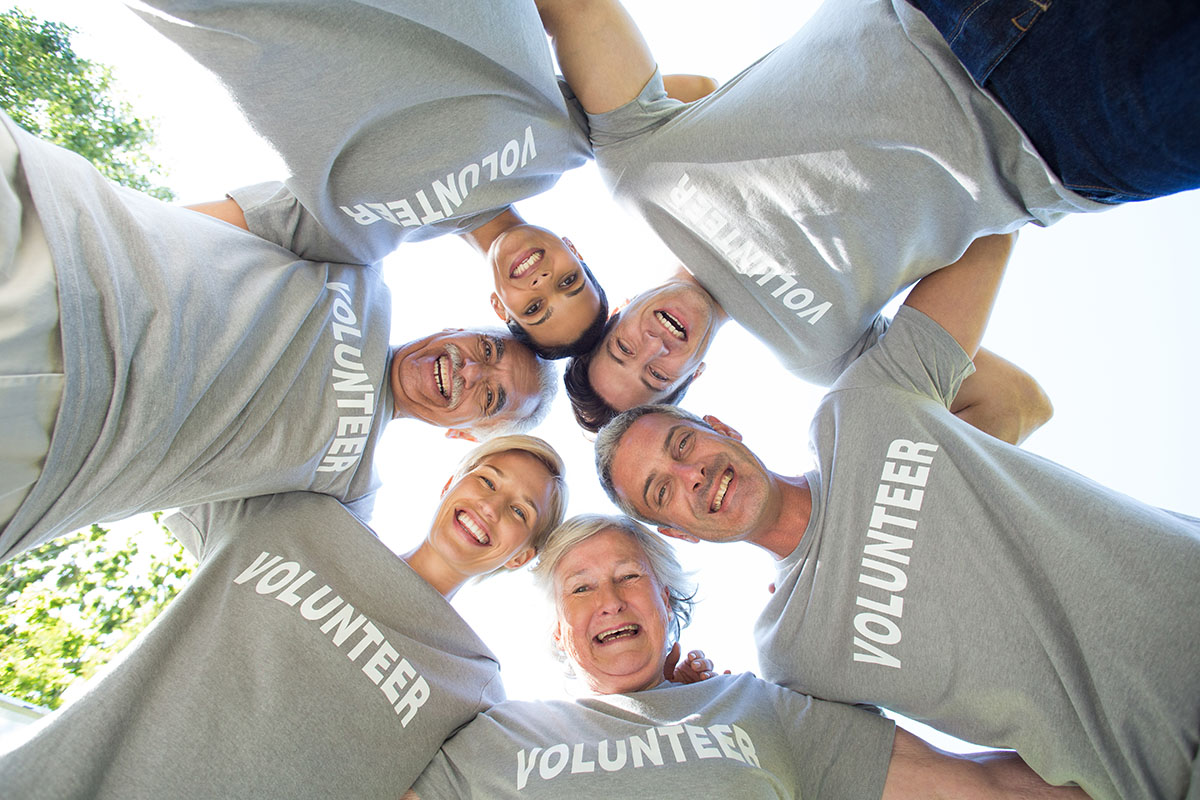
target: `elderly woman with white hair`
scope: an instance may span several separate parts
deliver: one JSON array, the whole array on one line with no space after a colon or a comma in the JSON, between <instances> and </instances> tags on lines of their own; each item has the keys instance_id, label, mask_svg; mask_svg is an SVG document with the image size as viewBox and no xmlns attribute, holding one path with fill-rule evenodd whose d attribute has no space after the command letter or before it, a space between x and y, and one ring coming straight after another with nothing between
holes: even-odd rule
<instances>
[{"instance_id":1,"label":"elderly woman with white hair","mask_svg":"<svg viewBox=\"0 0 1200 800\"><path fill-rule=\"evenodd\" d=\"M1047 786L1013 753L958 757L936 751L873 711L807 697L761 680L746 672L682 686L663 681L663 667L674 640L691 615L692 593L669 546L632 518L591 515L570 519L550 536L533 571L555 604L554 641L590 694L575 701L503 702L486 711L447 742L406 797L433 800L444 798L675 797L910 798L962 797L1084 798L1079 789Z\"/></svg>"},{"instance_id":2,"label":"elderly woman with white hair","mask_svg":"<svg viewBox=\"0 0 1200 800\"><path fill-rule=\"evenodd\" d=\"M469 452L447 485L425 537L413 551L398 556L331 496L301 492L222 502L187 509L167 519L167 526L201 561L189 584L112 670L0 760L0 793L6 799L183 797L394 798L414 781L447 736L504 696L497 659L447 601L469 579L525 564L563 517L567 499L563 461L549 444L533 436L511 435L494 438Z\"/></svg>"}]
</instances>

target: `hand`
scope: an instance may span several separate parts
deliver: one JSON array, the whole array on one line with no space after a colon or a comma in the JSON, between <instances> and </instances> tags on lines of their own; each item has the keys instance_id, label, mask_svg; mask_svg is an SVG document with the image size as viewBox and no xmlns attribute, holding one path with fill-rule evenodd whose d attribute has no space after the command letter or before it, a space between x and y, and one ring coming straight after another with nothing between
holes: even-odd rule
<instances>
[{"instance_id":1,"label":"hand","mask_svg":"<svg viewBox=\"0 0 1200 800\"><path fill-rule=\"evenodd\" d=\"M695 683L712 678L715 674L712 661L706 658L703 651L695 650L689 652L686 660L681 665L679 662L681 650L677 642L668 655L664 667L664 678L674 683L685 684ZM730 674L730 670L726 670L724 674Z\"/></svg>"}]
</instances>

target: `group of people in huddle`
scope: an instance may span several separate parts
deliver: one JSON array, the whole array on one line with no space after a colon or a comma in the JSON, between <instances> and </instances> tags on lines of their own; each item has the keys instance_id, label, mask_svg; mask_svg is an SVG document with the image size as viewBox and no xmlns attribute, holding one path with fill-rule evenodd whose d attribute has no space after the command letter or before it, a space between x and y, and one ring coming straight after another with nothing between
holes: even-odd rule
<instances>
[{"instance_id":1,"label":"group of people in huddle","mask_svg":"<svg viewBox=\"0 0 1200 800\"><path fill-rule=\"evenodd\" d=\"M3 797L587 797L668 796L904 798L1200 798L1200 520L1131 499L1019 447L1051 414L1048 400L1030 374L980 345L1019 228L1200 186L1200 7L1171 0L1145 0L1132 15L1108 0L827 0L801 29L725 84L661 72L635 22L617 0L143 0L133 11L220 78L255 129L282 155L290 176L182 209L112 185L83 160L0 119L0 396L0 558L7 559L83 525L170 507L166 524L201 564L187 587L102 679L0 756ZM714 336L731 319L762 341L791 374L829 389L811 424L815 469L763 463L728 422L683 408ZM592 158L614 199L648 225L681 264L673 277L613 311L602 285L609 265L587 263L569 240L524 220L513 207ZM757 544L778 562L774 590L754 627L760 674L719 674L702 654L678 655L697 591L666 539ZM448 602L469 580L529 568L555 614L549 644L580 684L575 701L506 701L499 661ZM379 262L403 244L445 234L460 235L490 265L499 330L445 330L399 346L389 344L392 304ZM477 440L445 487L422 542L397 555L367 525L380 484L371 463L388 420L410 417ZM595 471L620 515L567 515L567 467L551 443L531 434L550 412L561 379L576 422L595 437ZM995 750L953 756L896 727L883 708ZM890 319L883 307L908 290Z\"/></svg>"}]
</instances>

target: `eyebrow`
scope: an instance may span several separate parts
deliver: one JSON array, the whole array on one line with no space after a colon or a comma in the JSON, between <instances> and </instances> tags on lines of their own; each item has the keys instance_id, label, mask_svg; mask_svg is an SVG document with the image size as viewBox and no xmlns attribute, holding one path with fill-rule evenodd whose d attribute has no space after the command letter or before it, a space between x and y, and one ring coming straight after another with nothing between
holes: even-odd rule
<instances>
[{"instance_id":1,"label":"eyebrow","mask_svg":"<svg viewBox=\"0 0 1200 800\"><path fill-rule=\"evenodd\" d=\"M528 323L529 326L535 326L540 325L549 319L553 314L554 309L551 306L542 317L536 321Z\"/></svg>"},{"instance_id":2,"label":"eyebrow","mask_svg":"<svg viewBox=\"0 0 1200 800\"><path fill-rule=\"evenodd\" d=\"M527 504L533 509L533 515L534 519L529 522L535 521L539 513L539 509L537 504L532 498L527 495L523 495L520 499ZM485 467L494 471L499 478L503 480L507 480L507 475L499 468L491 464L484 464Z\"/></svg>"},{"instance_id":3,"label":"eyebrow","mask_svg":"<svg viewBox=\"0 0 1200 800\"><path fill-rule=\"evenodd\" d=\"M676 424L669 429L663 443L662 449L667 458L671 459L671 443L677 432L685 427L683 424ZM651 485L658 474L652 471L646 480L643 489L643 501L649 509L652 505L648 496Z\"/></svg>"}]
</instances>

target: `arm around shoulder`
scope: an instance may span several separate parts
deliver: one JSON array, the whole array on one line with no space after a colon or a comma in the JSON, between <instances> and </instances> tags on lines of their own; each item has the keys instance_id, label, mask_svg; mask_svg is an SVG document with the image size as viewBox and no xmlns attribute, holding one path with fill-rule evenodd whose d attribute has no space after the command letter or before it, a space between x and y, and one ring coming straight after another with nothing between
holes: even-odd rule
<instances>
[{"instance_id":1,"label":"arm around shoulder","mask_svg":"<svg viewBox=\"0 0 1200 800\"><path fill-rule=\"evenodd\" d=\"M995 752L957 756L933 748L914 735L897 728L882 796L884 800L1087 800L1088 795L1077 787L1052 786L1044 782L1015 752Z\"/></svg>"},{"instance_id":2,"label":"arm around shoulder","mask_svg":"<svg viewBox=\"0 0 1200 800\"><path fill-rule=\"evenodd\" d=\"M988 434L1011 444L1019 444L1051 418L1053 411L1051 401L1037 381L1025 370L982 347L974 357L975 373L965 379L949 410L959 418Z\"/></svg>"}]
</instances>

